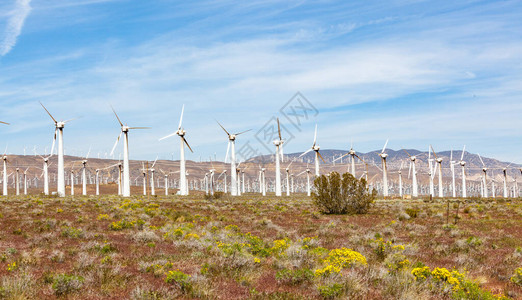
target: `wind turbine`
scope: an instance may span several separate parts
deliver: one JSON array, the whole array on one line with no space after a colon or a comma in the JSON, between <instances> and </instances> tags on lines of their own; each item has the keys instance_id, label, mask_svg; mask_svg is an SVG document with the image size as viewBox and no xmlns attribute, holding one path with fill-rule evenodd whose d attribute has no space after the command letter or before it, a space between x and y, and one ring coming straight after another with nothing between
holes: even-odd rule
<instances>
[{"instance_id":1,"label":"wind turbine","mask_svg":"<svg viewBox=\"0 0 522 300\"><path fill-rule=\"evenodd\" d=\"M179 194L183 196L189 195L189 192L186 177L186 171L185 152L184 148L185 144L193 154L193 151L185 138L186 131L182 127L182 123L184 110L184 106L183 104L179 123L177 131L160 139L160 141L169 137L176 135L180 136L180 185Z\"/></svg>"},{"instance_id":2,"label":"wind turbine","mask_svg":"<svg viewBox=\"0 0 522 300\"><path fill-rule=\"evenodd\" d=\"M87 182L86 171L86 167L88 160L89 155L91 150L91 148L89 148L89 150L84 160L81 161L82 165L82 195L87 195L87 186L86 188Z\"/></svg>"},{"instance_id":3,"label":"wind turbine","mask_svg":"<svg viewBox=\"0 0 522 300\"><path fill-rule=\"evenodd\" d=\"M124 153L123 170L123 184L122 193L123 197L130 197L130 175L129 156L128 137L128 133L130 129L150 129L150 127L130 127L122 123L119 117L113 107L111 105L111 108L115 115L121 127L121 131L113 147L111 153L111 157L114 153L114 151L122 135L124 136L124 148L123 155Z\"/></svg>"},{"instance_id":4,"label":"wind turbine","mask_svg":"<svg viewBox=\"0 0 522 300\"><path fill-rule=\"evenodd\" d=\"M317 125L316 123L314 134L314 141L311 148L306 151L299 156L299 158L302 157L311 151L315 151L315 176L318 177L320 176L319 167L319 158L325 162L322 156L319 151L321 149L320 148L317 144L316 146L317 134Z\"/></svg>"},{"instance_id":5,"label":"wind turbine","mask_svg":"<svg viewBox=\"0 0 522 300\"><path fill-rule=\"evenodd\" d=\"M434 161L431 157L431 147L429 147L428 165L429 171L428 170L429 182L429 193L431 197L434 197L434 179L436 171L436 166L437 165L433 166L433 161Z\"/></svg>"},{"instance_id":6,"label":"wind turbine","mask_svg":"<svg viewBox=\"0 0 522 300\"><path fill-rule=\"evenodd\" d=\"M435 161L437 162L438 168L439 185L438 190L438 197L443 198L443 194L442 175L442 160L444 160L440 157L438 157L435 151L431 145L430 144L431 150L432 150L435 157Z\"/></svg>"},{"instance_id":7,"label":"wind turbine","mask_svg":"<svg viewBox=\"0 0 522 300\"><path fill-rule=\"evenodd\" d=\"M402 176L402 172L404 161L401 161L401 165L398 172L399 178L399 194L402 199L403 193Z\"/></svg>"},{"instance_id":8,"label":"wind turbine","mask_svg":"<svg viewBox=\"0 0 522 300\"><path fill-rule=\"evenodd\" d=\"M58 122L50 113L42 103L40 102L41 105L54 122L55 124L55 131L53 143L58 138L58 169L57 171L58 175L57 186L57 193L59 197L65 197L65 180L64 157L63 131L65 124L71 121L71 120L62 121Z\"/></svg>"},{"instance_id":9,"label":"wind turbine","mask_svg":"<svg viewBox=\"0 0 522 300\"><path fill-rule=\"evenodd\" d=\"M24 183L24 195L27 195L28 193L28 189L27 191L28 187L27 176L27 172L29 168L28 166L24 171L23 173Z\"/></svg>"},{"instance_id":10,"label":"wind turbine","mask_svg":"<svg viewBox=\"0 0 522 300\"><path fill-rule=\"evenodd\" d=\"M388 189L387 170L387 166L386 159L388 155L385 151L389 140L386 140L386 142L380 154L379 152L378 154L381 158L382 162L383 182L383 195L384 197L388 197Z\"/></svg>"},{"instance_id":11,"label":"wind turbine","mask_svg":"<svg viewBox=\"0 0 522 300\"><path fill-rule=\"evenodd\" d=\"M409 156L410 160L409 171L408 176L409 178L411 172L412 177L412 197L418 197L418 188L416 166L416 160L417 160L416 156L414 156L410 155L407 151L403 149L404 152Z\"/></svg>"},{"instance_id":12,"label":"wind turbine","mask_svg":"<svg viewBox=\"0 0 522 300\"><path fill-rule=\"evenodd\" d=\"M479 153L478 155L483 167L482 166L483 176L482 180L483 186L483 190L482 197L486 198L488 197L487 184L487 171L488 169L484 163Z\"/></svg>"},{"instance_id":13,"label":"wind turbine","mask_svg":"<svg viewBox=\"0 0 522 300\"><path fill-rule=\"evenodd\" d=\"M465 168L466 162L463 160L466 146L464 145L463 149L459 163L461 167L462 171L462 197L465 198L467 197L466 186L466 177Z\"/></svg>"},{"instance_id":14,"label":"wind turbine","mask_svg":"<svg viewBox=\"0 0 522 300\"><path fill-rule=\"evenodd\" d=\"M276 163L275 168L276 181L275 184L275 195L277 196L281 196L282 192L281 186L281 182L280 161L280 154L282 157L283 145L284 141L281 136L281 132L280 128L279 119L277 118L278 131L278 135L279 139L274 140L273 142L276 147L275 162ZM287 177L287 182L288 180L288 168L286 173Z\"/></svg>"},{"instance_id":15,"label":"wind turbine","mask_svg":"<svg viewBox=\"0 0 522 300\"><path fill-rule=\"evenodd\" d=\"M508 164L507 166L503 168L503 197L506 198L508 197L507 182L507 168L512 164Z\"/></svg>"},{"instance_id":16,"label":"wind turbine","mask_svg":"<svg viewBox=\"0 0 522 300\"><path fill-rule=\"evenodd\" d=\"M455 169L454 167L456 163L457 162L453 160L453 150L451 150L450 155L450 167L452 174L452 197L455 198L456 198L456 190L455 173Z\"/></svg>"},{"instance_id":17,"label":"wind turbine","mask_svg":"<svg viewBox=\"0 0 522 300\"><path fill-rule=\"evenodd\" d=\"M7 170L7 166L8 158L6 154L7 154L7 145L6 148L2 157L3 161L3 195L6 196L8 195L8 185L7 183L8 179Z\"/></svg>"},{"instance_id":18,"label":"wind turbine","mask_svg":"<svg viewBox=\"0 0 522 300\"><path fill-rule=\"evenodd\" d=\"M245 133L251 130L251 129L241 132L233 134L230 134L220 123L216 121L219 125L225 132L228 136L229 142L227 147L227 151L225 159L225 163L227 162L229 150L231 151L231 195L236 197L239 193L238 194L237 173L236 163L235 146L235 141L237 136L241 134Z\"/></svg>"}]
</instances>

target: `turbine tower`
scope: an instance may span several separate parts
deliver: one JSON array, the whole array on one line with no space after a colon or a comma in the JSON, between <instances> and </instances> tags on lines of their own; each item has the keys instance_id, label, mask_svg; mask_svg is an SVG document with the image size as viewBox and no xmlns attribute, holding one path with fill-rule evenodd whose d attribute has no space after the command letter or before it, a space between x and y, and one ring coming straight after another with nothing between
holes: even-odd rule
<instances>
[{"instance_id":1,"label":"turbine tower","mask_svg":"<svg viewBox=\"0 0 522 300\"><path fill-rule=\"evenodd\" d=\"M428 170L429 180L429 193L431 197L434 197L434 179L436 170L436 166L433 166L433 161L434 161L431 157L431 147L429 147L428 165L429 171Z\"/></svg>"},{"instance_id":2,"label":"turbine tower","mask_svg":"<svg viewBox=\"0 0 522 300\"><path fill-rule=\"evenodd\" d=\"M124 148L123 155L124 153L123 172L122 193L123 197L130 197L130 175L129 156L128 137L128 133L130 129L149 129L149 127L130 127L122 123L114 108L111 107L121 127L121 131L113 147L111 153L111 157L114 153L114 151L122 135L124 136Z\"/></svg>"},{"instance_id":3,"label":"turbine tower","mask_svg":"<svg viewBox=\"0 0 522 300\"><path fill-rule=\"evenodd\" d=\"M279 119L277 118L278 131L278 135L279 139L274 140L273 142L276 147L275 160L275 176L276 180L275 185L275 196L279 196L278 197L282 195L281 180L280 159L280 155L282 158L283 154L283 145L284 141L281 136L281 132L280 128ZM288 180L288 168L287 170L287 182Z\"/></svg>"},{"instance_id":4,"label":"turbine tower","mask_svg":"<svg viewBox=\"0 0 522 300\"><path fill-rule=\"evenodd\" d=\"M231 134L218 122L216 121L219 125L225 132L228 136L229 142L227 147L227 151L225 159L225 163L227 162L229 150L231 153L231 196L235 196L239 195L238 191L237 176L236 164L235 147L235 141L237 136L241 134L245 133L251 130L251 129L244 131L239 133Z\"/></svg>"},{"instance_id":5,"label":"turbine tower","mask_svg":"<svg viewBox=\"0 0 522 300\"><path fill-rule=\"evenodd\" d=\"M462 171L462 197L465 198L467 197L466 188L466 177L465 168L466 162L463 160L466 146L464 145L463 149L459 163L461 167Z\"/></svg>"},{"instance_id":6,"label":"turbine tower","mask_svg":"<svg viewBox=\"0 0 522 300\"><path fill-rule=\"evenodd\" d=\"M482 166L483 175L482 180L483 188L482 197L486 198L488 197L487 182L487 171L488 169L484 163L479 153L478 155L483 167Z\"/></svg>"},{"instance_id":7,"label":"turbine tower","mask_svg":"<svg viewBox=\"0 0 522 300\"><path fill-rule=\"evenodd\" d=\"M507 168L512 164L508 164L507 166L503 168L503 197L506 198L508 197L507 182Z\"/></svg>"},{"instance_id":8,"label":"turbine tower","mask_svg":"<svg viewBox=\"0 0 522 300\"><path fill-rule=\"evenodd\" d=\"M87 185L86 168L88 160L88 158L91 150L90 148L84 160L81 161L82 165L82 195L87 195Z\"/></svg>"},{"instance_id":9,"label":"turbine tower","mask_svg":"<svg viewBox=\"0 0 522 300\"><path fill-rule=\"evenodd\" d=\"M388 189L387 170L387 166L386 159L388 156L388 155L385 151L389 140L386 140L386 142L380 154L379 152L378 154L381 158L382 162L383 182L383 195L384 197L388 197Z\"/></svg>"},{"instance_id":10,"label":"turbine tower","mask_svg":"<svg viewBox=\"0 0 522 300\"><path fill-rule=\"evenodd\" d=\"M411 172L412 178L412 197L418 197L418 188L416 166L416 160L417 160L416 156L414 156L410 155L407 151L403 149L404 152L408 155L410 159L410 163L408 176L408 178Z\"/></svg>"},{"instance_id":11,"label":"turbine tower","mask_svg":"<svg viewBox=\"0 0 522 300\"><path fill-rule=\"evenodd\" d=\"M184 106L183 104L179 123L177 131L158 140L161 140L177 135L180 137L180 177L179 194L183 196L189 195L189 191L186 178L186 169L185 152L184 148L185 144L193 154L193 151L185 138L186 131L182 128L182 123L184 111Z\"/></svg>"},{"instance_id":12,"label":"turbine tower","mask_svg":"<svg viewBox=\"0 0 522 300\"><path fill-rule=\"evenodd\" d=\"M53 144L58 136L58 167L57 174L58 172L57 189L57 193L59 197L65 197L65 180L64 157L63 131L66 123L72 120L62 121L58 122L50 113L42 103L40 102L41 105L54 122L55 124L55 131Z\"/></svg>"},{"instance_id":13,"label":"turbine tower","mask_svg":"<svg viewBox=\"0 0 522 300\"><path fill-rule=\"evenodd\" d=\"M319 159L320 157L322 161L325 162L322 156L319 151L321 149L320 148L317 144L316 146L317 132L317 123L315 127L314 137L314 141L311 148L306 151L299 156L299 158L302 157L311 151L315 151L315 176L318 177L320 176L319 167Z\"/></svg>"},{"instance_id":14,"label":"turbine tower","mask_svg":"<svg viewBox=\"0 0 522 300\"><path fill-rule=\"evenodd\" d=\"M399 178L399 194L402 199L403 194L403 190L402 177L402 170L404 162L402 161L401 160L401 165L398 172Z\"/></svg>"},{"instance_id":15,"label":"turbine tower","mask_svg":"<svg viewBox=\"0 0 522 300\"><path fill-rule=\"evenodd\" d=\"M450 156L450 167L452 175L452 197L455 198L456 198L456 190L455 173L455 168L456 161L453 160L453 152L451 149Z\"/></svg>"},{"instance_id":16,"label":"turbine tower","mask_svg":"<svg viewBox=\"0 0 522 300\"><path fill-rule=\"evenodd\" d=\"M439 182L438 193L438 197L443 198L443 193L442 174L442 160L444 160L440 157L438 157L435 151L431 145L430 144L431 150L432 150L435 157L435 160L437 164L438 168L438 175L439 179L438 184Z\"/></svg>"},{"instance_id":17,"label":"turbine tower","mask_svg":"<svg viewBox=\"0 0 522 300\"><path fill-rule=\"evenodd\" d=\"M6 196L7 196L7 158L6 154L7 150L7 146L3 156L2 158L3 160L3 195ZM0 122L2 124L8 125L10 124L2 121L0 121Z\"/></svg>"}]
</instances>

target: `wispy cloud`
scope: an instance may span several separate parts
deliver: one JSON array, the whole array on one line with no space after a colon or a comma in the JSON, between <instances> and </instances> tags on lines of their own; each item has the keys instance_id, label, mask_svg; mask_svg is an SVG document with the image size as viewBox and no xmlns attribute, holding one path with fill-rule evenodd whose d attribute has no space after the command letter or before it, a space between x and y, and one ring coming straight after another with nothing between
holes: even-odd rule
<instances>
[{"instance_id":1,"label":"wispy cloud","mask_svg":"<svg viewBox=\"0 0 522 300\"><path fill-rule=\"evenodd\" d=\"M4 56L12 50L16 43L17 39L21 32L25 21L31 10L30 4L31 0L16 0L14 9L13 9L8 17L7 25L4 31L2 40L0 42L0 56Z\"/></svg>"}]
</instances>

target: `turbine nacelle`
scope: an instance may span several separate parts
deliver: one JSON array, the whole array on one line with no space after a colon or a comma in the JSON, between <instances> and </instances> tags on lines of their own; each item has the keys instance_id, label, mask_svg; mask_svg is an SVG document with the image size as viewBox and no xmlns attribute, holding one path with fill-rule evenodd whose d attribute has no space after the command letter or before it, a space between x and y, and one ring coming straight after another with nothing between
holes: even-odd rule
<instances>
[{"instance_id":1,"label":"turbine nacelle","mask_svg":"<svg viewBox=\"0 0 522 300\"><path fill-rule=\"evenodd\" d=\"M463 168L466 164L466 162L464 161L460 161L459 163Z\"/></svg>"},{"instance_id":2,"label":"turbine nacelle","mask_svg":"<svg viewBox=\"0 0 522 300\"><path fill-rule=\"evenodd\" d=\"M56 123L56 128L59 129L63 129L65 126L65 122L61 121L57 122Z\"/></svg>"},{"instance_id":3,"label":"turbine nacelle","mask_svg":"<svg viewBox=\"0 0 522 300\"><path fill-rule=\"evenodd\" d=\"M352 149L349 149L351 150L347 153L353 156L357 153Z\"/></svg>"},{"instance_id":4,"label":"turbine nacelle","mask_svg":"<svg viewBox=\"0 0 522 300\"><path fill-rule=\"evenodd\" d=\"M123 132L129 132L130 127L126 125L125 125L121 126L122 133Z\"/></svg>"},{"instance_id":5,"label":"turbine nacelle","mask_svg":"<svg viewBox=\"0 0 522 300\"><path fill-rule=\"evenodd\" d=\"M380 153L379 155L382 159L386 159L388 156L388 154L386 153Z\"/></svg>"},{"instance_id":6,"label":"turbine nacelle","mask_svg":"<svg viewBox=\"0 0 522 300\"><path fill-rule=\"evenodd\" d=\"M275 146L279 146L283 144L283 141L279 140L274 140L273 142Z\"/></svg>"},{"instance_id":7,"label":"turbine nacelle","mask_svg":"<svg viewBox=\"0 0 522 300\"><path fill-rule=\"evenodd\" d=\"M411 156L410 159L413 163L414 162L416 161L416 156Z\"/></svg>"},{"instance_id":8,"label":"turbine nacelle","mask_svg":"<svg viewBox=\"0 0 522 300\"><path fill-rule=\"evenodd\" d=\"M186 132L184 129L180 128L180 130L179 128L177 132L176 130L176 134L181 137L185 136Z\"/></svg>"},{"instance_id":9,"label":"turbine nacelle","mask_svg":"<svg viewBox=\"0 0 522 300\"><path fill-rule=\"evenodd\" d=\"M229 140L231 141L235 141L236 137L236 134L229 134Z\"/></svg>"},{"instance_id":10,"label":"turbine nacelle","mask_svg":"<svg viewBox=\"0 0 522 300\"><path fill-rule=\"evenodd\" d=\"M317 152L318 151L320 150L320 146L316 145L315 144L312 148L313 150Z\"/></svg>"},{"instance_id":11,"label":"turbine nacelle","mask_svg":"<svg viewBox=\"0 0 522 300\"><path fill-rule=\"evenodd\" d=\"M483 169L482 167L482 170L485 174L487 172L488 168L484 167Z\"/></svg>"},{"instance_id":12,"label":"turbine nacelle","mask_svg":"<svg viewBox=\"0 0 522 300\"><path fill-rule=\"evenodd\" d=\"M444 160L442 158L438 158L435 160L439 163L440 163Z\"/></svg>"}]
</instances>

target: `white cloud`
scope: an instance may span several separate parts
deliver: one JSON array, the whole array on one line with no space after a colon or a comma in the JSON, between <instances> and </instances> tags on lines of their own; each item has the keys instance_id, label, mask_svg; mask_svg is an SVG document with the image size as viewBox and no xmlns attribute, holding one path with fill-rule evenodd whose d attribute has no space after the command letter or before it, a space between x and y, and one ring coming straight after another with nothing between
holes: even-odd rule
<instances>
[{"instance_id":1,"label":"white cloud","mask_svg":"<svg viewBox=\"0 0 522 300\"><path fill-rule=\"evenodd\" d=\"M0 42L0 56L4 56L12 50L16 43L17 39L21 32L25 21L31 10L30 4L31 0L16 0L14 9L11 12L8 18L7 24L4 32L2 40Z\"/></svg>"}]
</instances>

